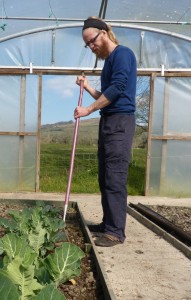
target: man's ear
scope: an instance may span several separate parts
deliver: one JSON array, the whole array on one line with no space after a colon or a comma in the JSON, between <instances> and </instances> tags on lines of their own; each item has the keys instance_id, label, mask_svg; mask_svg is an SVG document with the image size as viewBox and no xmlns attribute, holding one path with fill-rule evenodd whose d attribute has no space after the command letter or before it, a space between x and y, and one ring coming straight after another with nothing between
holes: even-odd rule
<instances>
[{"instance_id":1,"label":"man's ear","mask_svg":"<svg viewBox=\"0 0 191 300\"><path fill-rule=\"evenodd\" d=\"M106 34L108 33L104 30L100 30L105 34Z\"/></svg>"}]
</instances>

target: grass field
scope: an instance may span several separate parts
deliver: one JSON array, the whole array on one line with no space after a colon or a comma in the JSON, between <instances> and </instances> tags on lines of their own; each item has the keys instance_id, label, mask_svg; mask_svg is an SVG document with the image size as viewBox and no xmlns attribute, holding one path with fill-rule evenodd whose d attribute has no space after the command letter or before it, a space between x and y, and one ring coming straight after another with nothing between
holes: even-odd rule
<instances>
[{"instance_id":1,"label":"grass field","mask_svg":"<svg viewBox=\"0 0 191 300\"><path fill-rule=\"evenodd\" d=\"M70 164L71 146L62 144L41 144L41 159L40 182L40 190L44 192L65 192L67 187L69 170ZM97 147L87 146L76 148L73 176L71 188L71 193L98 193L99 189L97 179ZM146 149L133 149L132 153L132 157L129 169L128 185L128 193L131 195L143 195L144 193L145 172L146 154Z\"/></svg>"}]
</instances>

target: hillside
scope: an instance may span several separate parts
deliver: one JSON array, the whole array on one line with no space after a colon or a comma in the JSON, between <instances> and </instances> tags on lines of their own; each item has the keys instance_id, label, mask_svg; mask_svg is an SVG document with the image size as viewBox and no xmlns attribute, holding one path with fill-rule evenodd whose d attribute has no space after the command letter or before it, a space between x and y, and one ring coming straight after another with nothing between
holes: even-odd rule
<instances>
[{"instance_id":1,"label":"hillside","mask_svg":"<svg viewBox=\"0 0 191 300\"><path fill-rule=\"evenodd\" d=\"M58 122L58 123L42 125L41 130L41 143L46 144L54 143L63 144L72 144L73 138L75 121L71 121L67 122ZM93 119L80 120L78 134L78 145L97 145L99 118L91 118ZM133 147L139 147L144 148L147 140L147 134L146 130L139 127L137 127L136 130Z\"/></svg>"},{"instance_id":2,"label":"hillside","mask_svg":"<svg viewBox=\"0 0 191 300\"><path fill-rule=\"evenodd\" d=\"M41 130L41 142L44 143L56 143L71 144L73 139L74 128L75 122L71 121L67 122L59 122L54 124L50 124L42 125ZM99 122L99 118L91 118L93 119L81 120L80 119L78 134L78 144L89 144L87 145L97 144L98 128Z\"/></svg>"}]
</instances>

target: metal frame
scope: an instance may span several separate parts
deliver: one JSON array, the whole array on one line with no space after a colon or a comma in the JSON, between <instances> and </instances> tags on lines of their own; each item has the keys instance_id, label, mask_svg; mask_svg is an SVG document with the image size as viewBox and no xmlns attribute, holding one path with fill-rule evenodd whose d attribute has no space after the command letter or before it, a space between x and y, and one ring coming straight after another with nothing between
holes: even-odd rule
<instances>
[{"instance_id":1,"label":"metal frame","mask_svg":"<svg viewBox=\"0 0 191 300\"><path fill-rule=\"evenodd\" d=\"M69 24L64 24L57 26L50 26L32 29L33 30L29 30L14 34L4 37L0 38L0 43L5 41L23 36L24 36L40 32L56 30L67 28L73 28L82 27L83 25L82 21L81 23ZM111 26L113 27L117 27L142 30L146 31L159 33L170 36L176 37L187 41L191 41L191 37L190 37L172 32L160 29L157 29L152 27L140 26L131 24L125 24L121 22L117 23L118 22L114 23L110 22Z\"/></svg>"},{"instance_id":2,"label":"metal frame","mask_svg":"<svg viewBox=\"0 0 191 300\"><path fill-rule=\"evenodd\" d=\"M126 20L120 19L122 20L116 19L104 19L105 22L109 22L116 23L114 22L121 23L130 23L149 24L154 24L179 25L191 25L191 22L177 21L168 21L144 20L135 20L129 19L131 20ZM75 22L84 21L84 19L80 18L54 18L32 17L10 17L6 16L2 18L4 19L2 20L9 20L32 21L51 21L53 22L58 21L56 22L65 21L63 22L70 21Z\"/></svg>"}]
</instances>

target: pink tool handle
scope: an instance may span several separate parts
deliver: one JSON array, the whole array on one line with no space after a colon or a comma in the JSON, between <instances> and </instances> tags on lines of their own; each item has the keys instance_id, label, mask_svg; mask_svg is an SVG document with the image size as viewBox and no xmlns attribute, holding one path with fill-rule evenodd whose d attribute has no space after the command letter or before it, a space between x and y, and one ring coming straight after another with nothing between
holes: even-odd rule
<instances>
[{"instance_id":1,"label":"pink tool handle","mask_svg":"<svg viewBox=\"0 0 191 300\"><path fill-rule=\"evenodd\" d=\"M76 148L77 138L79 124L80 118L77 118L75 122L74 133L73 139L73 143L71 155L70 165L70 169L69 174L67 187L65 199L65 203L64 218L63 218L65 222L65 220L67 207L69 202L71 186L73 172L74 162L75 152ZM80 93L78 102L78 106L81 106L82 104L82 100L84 88L84 81L81 81L80 86Z\"/></svg>"}]
</instances>

